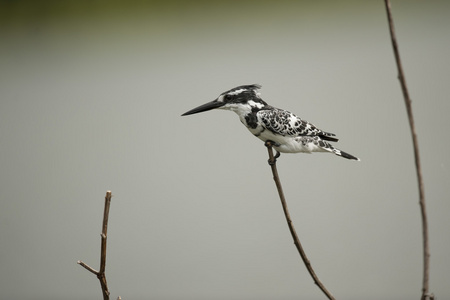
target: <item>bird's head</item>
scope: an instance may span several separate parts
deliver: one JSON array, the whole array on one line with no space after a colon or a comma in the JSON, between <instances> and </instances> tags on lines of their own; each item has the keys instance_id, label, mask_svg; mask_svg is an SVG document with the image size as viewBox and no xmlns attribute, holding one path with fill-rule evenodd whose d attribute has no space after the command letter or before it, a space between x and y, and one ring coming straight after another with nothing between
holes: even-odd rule
<instances>
[{"instance_id":1,"label":"bird's head","mask_svg":"<svg viewBox=\"0 0 450 300\"><path fill-rule=\"evenodd\" d=\"M236 87L225 92L220 94L218 98L186 112L182 116L194 114L214 109L223 109L230 110L234 111L238 113L250 111L254 108L262 108L268 104L262 100L259 95L258 90L262 87L256 83L252 85L245 85Z\"/></svg>"}]
</instances>

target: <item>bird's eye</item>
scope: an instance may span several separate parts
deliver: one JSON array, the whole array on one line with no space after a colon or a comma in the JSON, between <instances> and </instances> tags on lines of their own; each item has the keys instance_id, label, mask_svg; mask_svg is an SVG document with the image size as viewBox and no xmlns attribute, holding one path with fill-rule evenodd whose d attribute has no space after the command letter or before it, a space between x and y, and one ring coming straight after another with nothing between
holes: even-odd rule
<instances>
[{"instance_id":1,"label":"bird's eye","mask_svg":"<svg viewBox=\"0 0 450 300\"><path fill-rule=\"evenodd\" d=\"M226 95L225 95L224 99L227 101L232 99L232 95L228 94Z\"/></svg>"}]
</instances>

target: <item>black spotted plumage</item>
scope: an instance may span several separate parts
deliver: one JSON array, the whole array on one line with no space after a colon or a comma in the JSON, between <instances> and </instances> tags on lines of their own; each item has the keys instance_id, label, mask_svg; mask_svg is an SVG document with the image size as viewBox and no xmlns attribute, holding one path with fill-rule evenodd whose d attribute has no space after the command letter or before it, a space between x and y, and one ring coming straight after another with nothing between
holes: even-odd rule
<instances>
[{"instance_id":1,"label":"black spotted plumage","mask_svg":"<svg viewBox=\"0 0 450 300\"><path fill-rule=\"evenodd\" d=\"M283 136L318 136L325 140L337 142L338 140L333 133L325 132L317 128L317 127L310 123L285 110L280 109L272 107L269 109L260 109L257 114L263 122L262 126L269 130L275 134L279 134Z\"/></svg>"},{"instance_id":2,"label":"black spotted plumage","mask_svg":"<svg viewBox=\"0 0 450 300\"><path fill-rule=\"evenodd\" d=\"M259 109L255 108L252 108L251 113L247 114L245 117L246 122L249 127L253 129L255 129L258 125L257 112L258 114Z\"/></svg>"}]
</instances>

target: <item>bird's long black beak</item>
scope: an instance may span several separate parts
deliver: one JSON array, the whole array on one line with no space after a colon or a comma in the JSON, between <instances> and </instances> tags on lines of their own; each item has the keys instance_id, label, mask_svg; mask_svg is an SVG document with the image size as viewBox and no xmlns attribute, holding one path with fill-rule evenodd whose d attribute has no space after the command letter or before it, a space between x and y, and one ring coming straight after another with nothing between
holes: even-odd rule
<instances>
[{"instance_id":1,"label":"bird's long black beak","mask_svg":"<svg viewBox=\"0 0 450 300\"><path fill-rule=\"evenodd\" d=\"M218 108L224 105L224 103L216 100L209 102L199 106L195 108L190 110L183 114L181 115L184 116L194 114L211 110L217 108Z\"/></svg>"}]
</instances>

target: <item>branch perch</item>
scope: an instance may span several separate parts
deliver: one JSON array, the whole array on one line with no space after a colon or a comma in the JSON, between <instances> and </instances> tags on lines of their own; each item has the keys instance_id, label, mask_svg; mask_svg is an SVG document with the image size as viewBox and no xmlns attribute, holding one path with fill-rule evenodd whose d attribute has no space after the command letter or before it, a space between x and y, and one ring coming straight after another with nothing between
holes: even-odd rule
<instances>
[{"instance_id":1,"label":"branch perch","mask_svg":"<svg viewBox=\"0 0 450 300\"><path fill-rule=\"evenodd\" d=\"M398 71L398 78L400 82L408 117L412 139L413 145L416 170L419 193L419 202L421 210L423 244L423 274L422 293L421 300L430 300L434 299L434 295L429 293L429 275L430 257L428 233L428 225L425 201L424 186L420 162L418 141L415 129L411 101L406 83L406 81L402 66L397 42L395 32L390 2L389 0L385 0L385 3L387 14L391 40Z\"/></svg>"},{"instance_id":2,"label":"branch perch","mask_svg":"<svg viewBox=\"0 0 450 300\"><path fill-rule=\"evenodd\" d=\"M286 201L284 195L280 180L278 174L276 164L276 157L273 155L272 142L266 140L265 146L267 147L269 156L269 164L272 170L273 176L278 192L288 226L296 247L307 269L314 281L314 282L325 295L331 300L335 300L334 296L329 292L320 280L312 267L310 262L305 253L295 230L292 220L291 220Z\"/></svg>"},{"instance_id":3,"label":"branch perch","mask_svg":"<svg viewBox=\"0 0 450 300\"><path fill-rule=\"evenodd\" d=\"M112 195L110 190L106 192L103 220L101 238L101 250L100 267L99 271L98 271L81 261L76 262L90 272L96 275L100 282L101 287L104 300L109 300L110 293L108 289L105 273L106 261L107 232L109 212L110 204Z\"/></svg>"}]
</instances>

